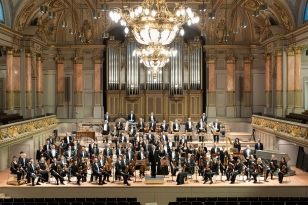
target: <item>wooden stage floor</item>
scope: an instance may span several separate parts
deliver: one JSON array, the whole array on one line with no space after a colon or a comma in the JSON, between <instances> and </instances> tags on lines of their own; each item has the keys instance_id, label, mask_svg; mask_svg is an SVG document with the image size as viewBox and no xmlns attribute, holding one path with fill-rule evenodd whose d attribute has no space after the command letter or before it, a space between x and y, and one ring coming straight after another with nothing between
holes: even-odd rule
<instances>
[{"instance_id":1,"label":"wooden stage floor","mask_svg":"<svg viewBox=\"0 0 308 205\"><path fill-rule=\"evenodd\" d=\"M87 182L83 183L79 187L75 182L69 183L65 182L66 185L57 185L52 182L33 187L29 185L14 186L6 184L9 171L8 169L0 172L0 193L5 193L5 196L21 198L39 198L43 197L48 198L77 197L75 198L90 197L137 197L142 204L150 202L156 202L160 205L168 204L169 201L175 201L176 197L248 197L248 196L253 197L257 196L262 197L308 197L308 173L294 167L291 168L296 171L296 175L291 177L287 181L284 179L283 183L280 185L276 176L273 180L269 180L269 182L264 182L262 177L260 182L253 184L252 181L248 182L240 180L235 182L235 184L229 184L229 182L216 181L214 184L203 184L202 177L198 176L197 178L200 182L194 182L189 179L182 185L176 185L176 182L170 182L166 180L171 180L171 175L164 179L164 184L145 184L144 179L137 177L137 181L142 181L134 183L135 178L132 176L132 181L128 182L132 185L130 187L123 184L123 182L109 183L102 185ZM139 176L139 171L136 171L137 175ZM192 179L195 180L195 174ZM146 175L150 175L149 171ZM222 180L226 180L224 176ZM174 176L174 181L177 179ZM90 177L88 176L88 182Z\"/></svg>"}]
</instances>

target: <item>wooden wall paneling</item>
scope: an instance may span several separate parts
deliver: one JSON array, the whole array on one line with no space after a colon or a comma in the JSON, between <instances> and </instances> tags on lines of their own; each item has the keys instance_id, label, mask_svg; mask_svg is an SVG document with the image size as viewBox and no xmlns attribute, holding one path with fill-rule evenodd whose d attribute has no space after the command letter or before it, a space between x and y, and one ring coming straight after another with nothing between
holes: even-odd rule
<instances>
[{"instance_id":1,"label":"wooden wall paneling","mask_svg":"<svg viewBox=\"0 0 308 205\"><path fill-rule=\"evenodd\" d=\"M176 115L177 104L175 103L170 103L170 115Z\"/></svg>"},{"instance_id":2,"label":"wooden wall paneling","mask_svg":"<svg viewBox=\"0 0 308 205\"><path fill-rule=\"evenodd\" d=\"M153 112L155 113L155 110L153 110L154 108L154 97L147 96L147 113L145 114L150 115L152 111Z\"/></svg>"},{"instance_id":3,"label":"wooden wall paneling","mask_svg":"<svg viewBox=\"0 0 308 205\"><path fill-rule=\"evenodd\" d=\"M189 99L191 99L190 108L190 112L191 116L195 115L195 97L193 96Z\"/></svg>"},{"instance_id":4,"label":"wooden wall paneling","mask_svg":"<svg viewBox=\"0 0 308 205\"><path fill-rule=\"evenodd\" d=\"M9 154L8 156L9 150L9 148L7 147L1 147L0 152L1 157L0 164L0 171L7 169L9 166L9 162L12 160L8 158ZM18 154L20 153L17 153L17 156L19 156Z\"/></svg>"}]
</instances>

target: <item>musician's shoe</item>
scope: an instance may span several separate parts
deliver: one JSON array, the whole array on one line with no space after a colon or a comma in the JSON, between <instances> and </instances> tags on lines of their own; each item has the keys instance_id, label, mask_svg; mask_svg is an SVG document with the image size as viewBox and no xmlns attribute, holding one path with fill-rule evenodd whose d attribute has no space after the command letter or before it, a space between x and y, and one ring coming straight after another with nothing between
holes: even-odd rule
<instances>
[{"instance_id":1,"label":"musician's shoe","mask_svg":"<svg viewBox=\"0 0 308 205\"><path fill-rule=\"evenodd\" d=\"M90 183L92 183L91 179L89 182Z\"/></svg>"},{"instance_id":2,"label":"musician's shoe","mask_svg":"<svg viewBox=\"0 0 308 205\"><path fill-rule=\"evenodd\" d=\"M151 178L154 178L154 176L151 176Z\"/></svg>"},{"instance_id":3,"label":"musician's shoe","mask_svg":"<svg viewBox=\"0 0 308 205\"><path fill-rule=\"evenodd\" d=\"M213 181L211 181L210 184L213 184Z\"/></svg>"},{"instance_id":4,"label":"musician's shoe","mask_svg":"<svg viewBox=\"0 0 308 205\"><path fill-rule=\"evenodd\" d=\"M41 185L38 181L36 184L37 185Z\"/></svg>"},{"instance_id":5,"label":"musician's shoe","mask_svg":"<svg viewBox=\"0 0 308 205\"><path fill-rule=\"evenodd\" d=\"M78 185L81 186L80 182L77 182Z\"/></svg>"},{"instance_id":6,"label":"musician's shoe","mask_svg":"<svg viewBox=\"0 0 308 205\"><path fill-rule=\"evenodd\" d=\"M66 185L62 182L61 183L62 185Z\"/></svg>"},{"instance_id":7,"label":"musician's shoe","mask_svg":"<svg viewBox=\"0 0 308 205\"><path fill-rule=\"evenodd\" d=\"M107 181L108 182L110 182L109 178Z\"/></svg>"},{"instance_id":8,"label":"musician's shoe","mask_svg":"<svg viewBox=\"0 0 308 205\"><path fill-rule=\"evenodd\" d=\"M68 182L71 183L71 180L69 178Z\"/></svg>"},{"instance_id":9,"label":"musician's shoe","mask_svg":"<svg viewBox=\"0 0 308 205\"><path fill-rule=\"evenodd\" d=\"M126 180L131 181L132 181L130 178ZM155 177L154 176L154 178L155 178Z\"/></svg>"},{"instance_id":10,"label":"musician's shoe","mask_svg":"<svg viewBox=\"0 0 308 205\"><path fill-rule=\"evenodd\" d=\"M128 184L127 182L127 186L130 186L129 182Z\"/></svg>"},{"instance_id":11,"label":"musician's shoe","mask_svg":"<svg viewBox=\"0 0 308 205\"><path fill-rule=\"evenodd\" d=\"M257 183L257 181L255 179L253 183Z\"/></svg>"},{"instance_id":12,"label":"musician's shoe","mask_svg":"<svg viewBox=\"0 0 308 205\"><path fill-rule=\"evenodd\" d=\"M20 185L20 180L16 181L18 182L18 185Z\"/></svg>"},{"instance_id":13,"label":"musician's shoe","mask_svg":"<svg viewBox=\"0 0 308 205\"><path fill-rule=\"evenodd\" d=\"M32 186L35 186L33 183Z\"/></svg>"},{"instance_id":14,"label":"musician's shoe","mask_svg":"<svg viewBox=\"0 0 308 205\"><path fill-rule=\"evenodd\" d=\"M156 178L156 176L153 177Z\"/></svg>"},{"instance_id":15,"label":"musician's shoe","mask_svg":"<svg viewBox=\"0 0 308 205\"><path fill-rule=\"evenodd\" d=\"M271 180L273 180L273 176L271 176Z\"/></svg>"},{"instance_id":16,"label":"musician's shoe","mask_svg":"<svg viewBox=\"0 0 308 205\"><path fill-rule=\"evenodd\" d=\"M103 185L102 181L101 183L100 181L99 185Z\"/></svg>"},{"instance_id":17,"label":"musician's shoe","mask_svg":"<svg viewBox=\"0 0 308 205\"><path fill-rule=\"evenodd\" d=\"M103 181L102 184L107 184L107 183Z\"/></svg>"},{"instance_id":18,"label":"musician's shoe","mask_svg":"<svg viewBox=\"0 0 308 205\"><path fill-rule=\"evenodd\" d=\"M233 180L232 182L231 180L230 184L234 184Z\"/></svg>"},{"instance_id":19,"label":"musician's shoe","mask_svg":"<svg viewBox=\"0 0 308 205\"><path fill-rule=\"evenodd\" d=\"M204 181L203 184L206 184L206 181Z\"/></svg>"},{"instance_id":20,"label":"musician's shoe","mask_svg":"<svg viewBox=\"0 0 308 205\"><path fill-rule=\"evenodd\" d=\"M180 185L180 183L177 183L177 185Z\"/></svg>"}]
</instances>

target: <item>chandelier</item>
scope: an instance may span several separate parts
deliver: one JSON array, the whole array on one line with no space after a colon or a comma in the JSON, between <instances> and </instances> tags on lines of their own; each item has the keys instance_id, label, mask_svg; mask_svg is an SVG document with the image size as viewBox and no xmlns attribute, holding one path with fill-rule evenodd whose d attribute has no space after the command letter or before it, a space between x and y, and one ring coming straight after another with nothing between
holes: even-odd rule
<instances>
[{"instance_id":1,"label":"chandelier","mask_svg":"<svg viewBox=\"0 0 308 205\"><path fill-rule=\"evenodd\" d=\"M181 35L184 35L184 31L182 25L186 23L189 25L196 23L200 20L196 13L192 11L190 7L185 4L178 4L177 2L173 12L169 11L167 3L163 0L144 0L140 5L129 8L125 6L122 10L118 8L110 12L110 16L112 20L116 23L120 21L120 25L125 26L125 33L128 33L130 29L138 43L148 45L151 43L159 43L162 45L167 45L171 43L176 36L179 31Z\"/></svg>"},{"instance_id":2,"label":"chandelier","mask_svg":"<svg viewBox=\"0 0 308 205\"><path fill-rule=\"evenodd\" d=\"M140 63L143 63L146 67L151 68L161 68L166 65L165 64L169 62L169 58L176 55L177 51L172 48L164 46L160 44L158 44L150 43L150 45L141 47L142 48L137 48L133 53L134 57L136 54L140 59Z\"/></svg>"}]
</instances>

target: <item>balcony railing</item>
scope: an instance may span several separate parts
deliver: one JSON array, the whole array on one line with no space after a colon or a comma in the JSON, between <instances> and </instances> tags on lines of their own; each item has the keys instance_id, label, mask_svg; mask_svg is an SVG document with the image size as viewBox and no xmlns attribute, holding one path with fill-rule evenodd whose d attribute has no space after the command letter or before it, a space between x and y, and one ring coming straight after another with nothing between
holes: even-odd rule
<instances>
[{"instance_id":1,"label":"balcony railing","mask_svg":"<svg viewBox=\"0 0 308 205\"><path fill-rule=\"evenodd\" d=\"M267 117L255 115L253 115L251 124L252 128L264 131L272 134L278 137L297 144L301 146L308 146L308 125L306 124L299 123L282 120L281 120L274 118Z\"/></svg>"},{"instance_id":2,"label":"balcony railing","mask_svg":"<svg viewBox=\"0 0 308 205\"><path fill-rule=\"evenodd\" d=\"M0 126L0 146L27 138L28 137L45 130L55 129L58 125L57 120L55 115L51 115L51 116L42 117L10 124Z\"/></svg>"}]
</instances>

